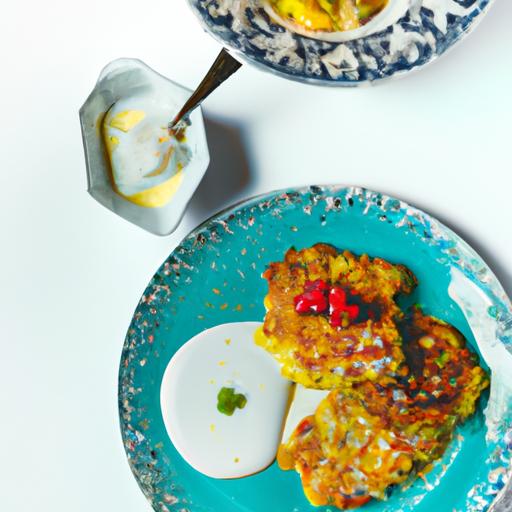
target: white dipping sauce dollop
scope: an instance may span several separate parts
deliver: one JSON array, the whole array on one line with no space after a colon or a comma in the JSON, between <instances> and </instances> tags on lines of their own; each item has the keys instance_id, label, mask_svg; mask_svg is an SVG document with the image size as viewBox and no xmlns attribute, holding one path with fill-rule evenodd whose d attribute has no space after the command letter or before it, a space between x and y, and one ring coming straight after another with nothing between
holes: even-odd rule
<instances>
[{"instance_id":1,"label":"white dipping sauce dollop","mask_svg":"<svg viewBox=\"0 0 512 512\"><path fill-rule=\"evenodd\" d=\"M274 461L281 438L283 424L287 411L291 383L281 376L279 364L266 352L254 344L254 333L261 324L257 322L241 322L221 325L200 333L181 347L171 360L164 374L160 394L162 414L169 437L180 454L193 468L209 477L223 479L244 477L262 471ZM243 409L236 409L231 417L218 411L218 393L223 388L231 388L246 397L247 403Z\"/></svg>"},{"instance_id":2,"label":"white dipping sauce dollop","mask_svg":"<svg viewBox=\"0 0 512 512\"><path fill-rule=\"evenodd\" d=\"M314 415L319 405L329 394L331 390L319 390L306 388L299 384L294 386L293 395L287 415L282 437L282 443L286 443L302 420L309 416Z\"/></svg>"}]
</instances>

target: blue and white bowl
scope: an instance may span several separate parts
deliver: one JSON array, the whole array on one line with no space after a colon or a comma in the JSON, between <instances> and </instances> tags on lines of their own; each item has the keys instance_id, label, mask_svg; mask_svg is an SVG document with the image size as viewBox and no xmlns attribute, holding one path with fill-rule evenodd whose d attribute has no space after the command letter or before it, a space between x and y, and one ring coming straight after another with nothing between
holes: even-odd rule
<instances>
[{"instance_id":1,"label":"blue and white bowl","mask_svg":"<svg viewBox=\"0 0 512 512\"><path fill-rule=\"evenodd\" d=\"M242 59L250 63L284 77L314 84L337 86L355 86L388 78L418 69L434 60L460 40L475 27L487 11L494 0L392 0L389 6L366 27L348 32L308 35L300 34L289 26L285 27L270 16L263 0L189 0L191 6L208 32Z\"/></svg>"}]
</instances>

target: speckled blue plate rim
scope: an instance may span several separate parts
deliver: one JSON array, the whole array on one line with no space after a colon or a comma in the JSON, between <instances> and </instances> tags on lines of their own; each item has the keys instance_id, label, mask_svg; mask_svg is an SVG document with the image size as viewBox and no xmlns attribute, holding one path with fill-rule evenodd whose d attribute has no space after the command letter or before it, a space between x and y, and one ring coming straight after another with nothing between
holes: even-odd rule
<instances>
[{"instance_id":1,"label":"speckled blue plate rim","mask_svg":"<svg viewBox=\"0 0 512 512\"><path fill-rule=\"evenodd\" d=\"M399 76L421 68L437 59L475 28L487 12L495 0L444 0L438 6L430 0L417 0L400 20L383 31L344 43L331 43L317 40L294 33L272 22L263 9L253 6L258 0L250 1L244 11L241 23L232 12L232 0L188 0L192 8L205 30L242 60L279 76L302 82L319 85L352 87L372 83Z\"/></svg>"},{"instance_id":2,"label":"speckled blue plate rim","mask_svg":"<svg viewBox=\"0 0 512 512\"><path fill-rule=\"evenodd\" d=\"M145 435L143 416L149 412L138 407L137 397L145 392L134 381L136 370L146 364L146 349L153 343L150 322L158 312L158 308L168 306L171 290L166 281L179 280L180 272L190 268L186 256L211 245L221 242L223 236L231 236L230 223L238 223L240 212L274 209L278 216L281 208L299 207L306 208L310 205L325 204L325 212L345 210L358 201L365 207L362 215L374 215L381 221L415 234L423 242L440 250L443 261L459 269L493 300L493 315L498 325L499 341L512 351L512 308L509 300L495 275L475 251L453 231L425 213L397 199L359 187L312 186L276 191L243 201L211 217L191 232L176 248L161 266L148 285L136 309L123 346L119 371L118 400L121 434L130 467L141 489L157 512L200 512L208 510L194 504L192 491L173 484L173 476L166 457L159 457L158 451L161 447ZM501 434L486 461L489 470L487 480L478 482L467 497L466 510L461 512L487 512L497 501L509 481L512 456L512 418L506 417L501 428ZM250 229L250 222L244 228Z\"/></svg>"}]
</instances>

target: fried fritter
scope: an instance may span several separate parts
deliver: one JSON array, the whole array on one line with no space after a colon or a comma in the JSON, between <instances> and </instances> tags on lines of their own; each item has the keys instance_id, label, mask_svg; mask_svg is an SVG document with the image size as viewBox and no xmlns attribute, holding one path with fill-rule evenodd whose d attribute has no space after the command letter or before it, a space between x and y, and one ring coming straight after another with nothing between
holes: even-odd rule
<instances>
[{"instance_id":1,"label":"fried fritter","mask_svg":"<svg viewBox=\"0 0 512 512\"><path fill-rule=\"evenodd\" d=\"M464 336L454 327L443 321L431 316L425 316L417 306L402 323L400 329L404 342L403 347L409 372L407 383L403 384L411 398L418 407L425 409L433 406L439 411L457 415L462 421L475 412L476 403L482 391L489 386L489 376L479 365L478 356L468 348Z\"/></svg>"},{"instance_id":2,"label":"fried fritter","mask_svg":"<svg viewBox=\"0 0 512 512\"><path fill-rule=\"evenodd\" d=\"M355 390L334 390L321 402L314 415L306 418L300 423L286 444L282 445L278 454L278 463L283 470L296 469L300 475L305 494L313 506L332 505L342 509L353 508L365 504L373 498L384 499L389 487L403 482L412 470L414 461L414 454L408 440L403 438L400 433L390 429L387 415L372 414L365 405L362 394Z\"/></svg>"},{"instance_id":3,"label":"fried fritter","mask_svg":"<svg viewBox=\"0 0 512 512\"><path fill-rule=\"evenodd\" d=\"M269 284L269 291L265 301L267 311L262 332L257 337L256 342L272 354L281 363L284 376L307 387L321 389L330 389L363 380L376 381L385 384L392 380L404 358L401 348L401 338L396 323L403 315L395 300L399 293L410 293L416 285L416 278L404 265L394 265L380 258L371 259L366 254L359 257L347 251L339 253L334 247L324 244L319 244L300 251L289 249L283 262L272 263L264 274ZM327 306L328 310L324 314L317 310L327 305L321 299L316 311L313 305L310 314L301 314L296 310L302 303L300 297L311 300L323 293L324 285L330 289ZM336 309L336 304L345 299L347 304Z\"/></svg>"},{"instance_id":4,"label":"fried fritter","mask_svg":"<svg viewBox=\"0 0 512 512\"><path fill-rule=\"evenodd\" d=\"M383 499L390 486L404 482L411 473L418 472L442 456L453 436L455 427L475 411L477 401L489 382L487 374L478 364L478 357L466 347L466 340L460 332L445 322L424 314L416 307L411 314L401 322L400 329L404 334L405 363L400 368L401 377L397 383L387 386L368 381L353 384L352 388L333 390L319 405L314 415L303 420L286 443L279 450L278 461L282 469L295 469L300 473L306 497L315 505L331 504L343 509L358 507L373 498Z\"/></svg>"},{"instance_id":5,"label":"fried fritter","mask_svg":"<svg viewBox=\"0 0 512 512\"><path fill-rule=\"evenodd\" d=\"M300 474L305 494L313 505L333 505L342 509L359 507L374 498L384 499L392 486L402 483L410 476L423 470L442 455L453 436L455 427L475 412L477 402L482 392L489 384L489 375L478 365L478 356L467 347L465 338L457 329L443 321L426 315L417 306L405 315L396 302L397 295L411 293L417 284L415 276L404 265L394 265L382 259L338 251L333 246L319 244L300 251L289 249L283 262L272 263L264 274L270 287L265 302L267 310L263 327L255 340L280 362L284 376L308 388L332 390L311 415L303 419L278 451L278 464L285 470L295 469Z\"/></svg>"}]
</instances>

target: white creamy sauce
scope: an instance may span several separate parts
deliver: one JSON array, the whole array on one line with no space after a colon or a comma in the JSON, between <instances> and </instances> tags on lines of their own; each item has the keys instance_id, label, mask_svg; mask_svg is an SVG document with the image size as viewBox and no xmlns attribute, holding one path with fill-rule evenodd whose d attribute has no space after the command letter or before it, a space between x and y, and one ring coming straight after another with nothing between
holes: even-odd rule
<instances>
[{"instance_id":1,"label":"white creamy sauce","mask_svg":"<svg viewBox=\"0 0 512 512\"><path fill-rule=\"evenodd\" d=\"M263 470L274 461L281 438L282 428L288 405L291 383L281 376L278 363L266 352L254 344L254 333L261 324L256 322L245 322L221 325L205 331L194 337L181 347L171 360L165 372L161 387L161 406L164 422L171 441L184 459L196 470L210 477L223 479L243 477ZM221 413L217 409L217 395L223 387L233 388L248 399L244 409L236 409L232 417Z\"/></svg>"},{"instance_id":2,"label":"white creamy sauce","mask_svg":"<svg viewBox=\"0 0 512 512\"><path fill-rule=\"evenodd\" d=\"M306 388L299 384L296 384L295 388L283 431L282 442L286 443L295 429L304 418L314 414L319 404L330 392L330 390L318 390Z\"/></svg>"},{"instance_id":3,"label":"white creamy sauce","mask_svg":"<svg viewBox=\"0 0 512 512\"><path fill-rule=\"evenodd\" d=\"M168 180L187 164L189 157L185 146L169 135L167 125L176 109L176 105L162 103L161 99L157 102L149 93L123 98L115 103L107 113L103 122L103 132L110 161L113 179L118 190L122 195L129 196L151 188Z\"/></svg>"}]
</instances>

